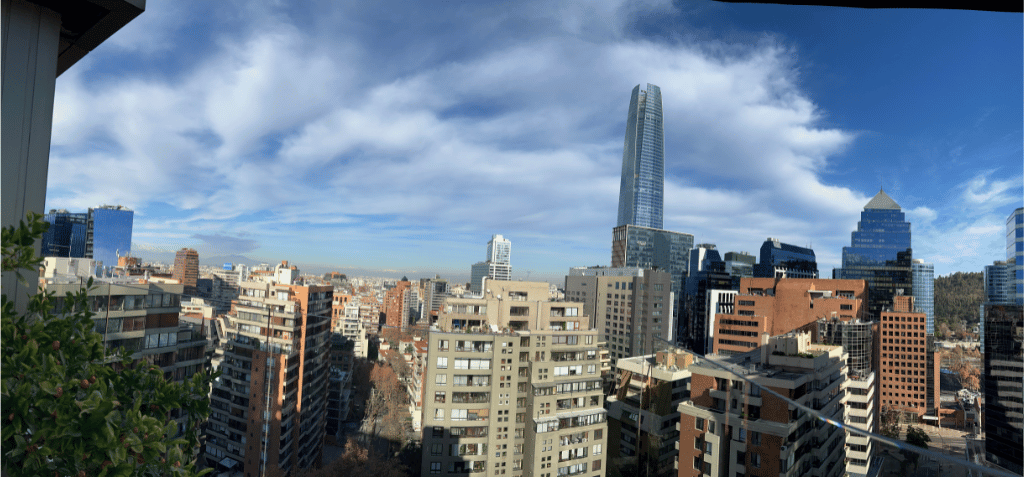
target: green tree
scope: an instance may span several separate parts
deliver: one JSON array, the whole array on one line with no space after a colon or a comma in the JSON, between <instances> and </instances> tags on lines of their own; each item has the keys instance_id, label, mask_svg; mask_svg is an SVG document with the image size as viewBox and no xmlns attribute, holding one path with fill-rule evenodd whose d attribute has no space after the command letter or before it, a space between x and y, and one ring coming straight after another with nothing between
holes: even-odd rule
<instances>
[{"instance_id":1,"label":"green tree","mask_svg":"<svg viewBox=\"0 0 1024 477\"><path fill-rule=\"evenodd\" d=\"M914 446L927 449L931 438L921 429L910 425L907 429L905 442ZM913 466L916 468L918 464L920 456L918 452L913 449L902 449L901 452L905 457L909 459Z\"/></svg>"},{"instance_id":2,"label":"green tree","mask_svg":"<svg viewBox=\"0 0 1024 477\"><path fill-rule=\"evenodd\" d=\"M902 413L896 409L888 405L883 405L880 414L880 433L884 436L894 439L899 439L900 431L900 426L902 418Z\"/></svg>"},{"instance_id":3,"label":"green tree","mask_svg":"<svg viewBox=\"0 0 1024 477\"><path fill-rule=\"evenodd\" d=\"M2 296L2 379L0 385L3 412L2 445L4 474L12 476L71 476L198 475L192 462L198 445L198 423L209 416L208 394L213 377L200 374L181 384L167 382L160 367L134 359L124 349L106 350L101 336L93 331L92 313L88 311L86 289L66 296L61 310L55 310L54 293L40 293L31 298L25 313L18 313L6 294ZM34 255L33 245L48 227L39 214L29 213L27 224L2 229L2 270L7 274L38 267L42 260ZM177 424L167 416L175 409L187 416L187 427L180 435Z\"/></svg>"}]
</instances>

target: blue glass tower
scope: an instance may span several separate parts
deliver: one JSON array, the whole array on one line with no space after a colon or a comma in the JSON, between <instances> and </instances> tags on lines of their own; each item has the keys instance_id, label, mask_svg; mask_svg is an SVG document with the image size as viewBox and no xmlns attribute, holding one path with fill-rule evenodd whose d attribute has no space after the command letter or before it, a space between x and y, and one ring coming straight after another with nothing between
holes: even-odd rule
<instances>
[{"instance_id":1,"label":"blue glass tower","mask_svg":"<svg viewBox=\"0 0 1024 477\"><path fill-rule=\"evenodd\" d=\"M1018 305L1024 305L1024 208L1017 208L1006 220L1006 254L1007 300Z\"/></svg>"},{"instance_id":2,"label":"blue glass tower","mask_svg":"<svg viewBox=\"0 0 1024 477\"><path fill-rule=\"evenodd\" d=\"M88 215L83 213L71 213L66 210L52 210L44 216L44 220L50 224L49 229L44 233L41 243L41 255L45 257L58 257L85 258L88 226Z\"/></svg>"},{"instance_id":3,"label":"blue glass tower","mask_svg":"<svg viewBox=\"0 0 1024 477\"><path fill-rule=\"evenodd\" d=\"M784 243L774 238L768 238L762 245L760 252L760 261L753 266L754 277L791 278L818 278L818 271L814 251L809 248L800 247Z\"/></svg>"},{"instance_id":4,"label":"blue glass tower","mask_svg":"<svg viewBox=\"0 0 1024 477\"><path fill-rule=\"evenodd\" d=\"M89 209L89 234L87 244L87 254L91 252L91 256L94 260L101 261L104 267L112 267L117 266L117 257L126 255L130 253L134 211L122 206L104 206L102 207Z\"/></svg>"},{"instance_id":5,"label":"blue glass tower","mask_svg":"<svg viewBox=\"0 0 1024 477\"><path fill-rule=\"evenodd\" d=\"M934 264L925 262L919 258L912 260L912 275L913 289L912 294L915 298L915 306L926 314L926 331L928 335L934 335Z\"/></svg>"},{"instance_id":6,"label":"blue glass tower","mask_svg":"<svg viewBox=\"0 0 1024 477\"><path fill-rule=\"evenodd\" d=\"M663 229L664 141L664 131L661 94L658 86L647 84L647 90L641 90L639 84L633 89L627 118L619 201L617 226L633 225L657 229Z\"/></svg>"},{"instance_id":7,"label":"blue glass tower","mask_svg":"<svg viewBox=\"0 0 1024 477\"><path fill-rule=\"evenodd\" d=\"M857 230L852 232L851 246L843 248L842 268L834 270L833 278L844 279L861 279L867 281L870 291L868 299L868 310L873 318L878 319L882 311L891 308L896 290L902 290L908 294L912 293L912 268L911 227L899 205L882 190L871 199L862 212Z\"/></svg>"}]
</instances>

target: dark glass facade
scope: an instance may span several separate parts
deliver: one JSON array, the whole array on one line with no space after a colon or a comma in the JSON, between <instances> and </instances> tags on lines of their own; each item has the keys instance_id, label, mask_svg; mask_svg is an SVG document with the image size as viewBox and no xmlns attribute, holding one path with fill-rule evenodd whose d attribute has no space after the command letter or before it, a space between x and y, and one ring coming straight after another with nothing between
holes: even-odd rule
<instances>
[{"instance_id":1,"label":"dark glass facade","mask_svg":"<svg viewBox=\"0 0 1024 477\"><path fill-rule=\"evenodd\" d=\"M647 90L641 90L638 84L632 92L627 121L624 145L623 160L618 211L617 226L634 225L658 229L663 228L664 146L664 131L661 92L658 86L647 84Z\"/></svg>"},{"instance_id":2,"label":"dark glass facade","mask_svg":"<svg viewBox=\"0 0 1024 477\"><path fill-rule=\"evenodd\" d=\"M754 277L785 278L818 278L818 272L815 255L812 249L782 243L775 239L769 238L761 245L759 262L754 267Z\"/></svg>"},{"instance_id":3,"label":"dark glass facade","mask_svg":"<svg viewBox=\"0 0 1024 477\"><path fill-rule=\"evenodd\" d=\"M892 308L892 297L896 294L896 290L902 289L909 295L912 291L912 256L910 223L905 220L905 215L897 204L882 191L865 206L856 230L852 232L851 246L843 248L842 268L835 270L833 278L842 279L860 279L868 281L869 290L868 311L873 319L879 319L881 311Z\"/></svg>"},{"instance_id":4,"label":"dark glass facade","mask_svg":"<svg viewBox=\"0 0 1024 477\"><path fill-rule=\"evenodd\" d=\"M117 266L117 257L129 254L131 247L131 243L134 211L123 207L102 207L89 210L89 239L87 243L87 254L89 250L93 259L102 262L104 267L112 267Z\"/></svg>"},{"instance_id":5,"label":"dark glass facade","mask_svg":"<svg viewBox=\"0 0 1024 477\"><path fill-rule=\"evenodd\" d=\"M623 225L613 229L612 260L612 267L630 267L657 268L668 272L672 278L672 290L677 304L673 308L673 327L679 323L680 307L683 281L687 274L688 264L688 254L694 243L694 235L631 225Z\"/></svg>"},{"instance_id":6,"label":"dark glass facade","mask_svg":"<svg viewBox=\"0 0 1024 477\"><path fill-rule=\"evenodd\" d=\"M1021 305L999 304L984 304L984 312L986 348L984 355L984 424L986 460L1016 474L1024 474L1021 451L1024 447L1024 382L1022 378L1024 372L1024 309Z\"/></svg>"},{"instance_id":7,"label":"dark glass facade","mask_svg":"<svg viewBox=\"0 0 1024 477\"><path fill-rule=\"evenodd\" d=\"M684 312L677 329L678 342L689 349L700 351L711 348L708 338L711 331L707 329L708 290L735 290L738 284L725 269L726 263L722 260L718 251L710 244L702 244L690 251L689 273L685 281L686 285L683 300Z\"/></svg>"},{"instance_id":8,"label":"dark glass facade","mask_svg":"<svg viewBox=\"0 0 1024 477\"><path fill-rule=\"evenodd\" d=\"M44 220L50 224L49 229L44 233L41 243L41 255L45 257L60 257L87 258L86 249L88 226L88 215L83 213L70 213L66 211L52 211L44 215Z\"/></svg>"},{"instance_id":9,"label":"dark glass facade","mask_svg":"<svg viewBox=\"0 0 1024 477\"><path fill-rule=\"evenodd\" d=\"M1006 230L1007 295L1008 300L1018 305L1024 305L1024 208L1018 208L1007 218Z\"/></svg>"}]
</instances>

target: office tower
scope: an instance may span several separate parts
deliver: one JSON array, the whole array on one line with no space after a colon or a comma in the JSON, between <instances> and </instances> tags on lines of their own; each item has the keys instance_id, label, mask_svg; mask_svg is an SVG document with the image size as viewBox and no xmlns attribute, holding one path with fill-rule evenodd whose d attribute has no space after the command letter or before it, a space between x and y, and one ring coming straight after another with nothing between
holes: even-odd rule
<instances>
[{"instance_id":1,"label":"office tower","mask_svg":"<svg viewBox=\"0 0 1024 477\"><path fill-rule=\"evenodd\" d=\"M210 299L218 314L224 314L230 311L232 301L236 299L239 295L239 283L244 279L244 271L240 270L215 270L210 274L211 286Z\"/></svg>"},{"instance_id":2,"label":"office tower","mask_svg":"<svg viewBox=\"0 0 1024 477\"><path fill-rule=\"evenodd\" d=\"M1021 416L1024 411L1024 384L1021 379L1024 374L1024 307L1018 304L985 304L984 316L987 347L984 356L984 381L983 385L985 396L984 416L986 460L1016 474L1024 474L1021 452L1024 447L1024 421Z\"/></svg>"},{"instance_id":3,"label":"office tower","mask_svg":"<svg viewBox=\"0 0 1024 477\"><path fill-rule=\"evenodd\" d=\"M385 292L382 311L385 316L385 325L391 328L404 329L409 325L409 312L411 296L411 282L402 280L397 282L395 286Z\"/></svg>"},{"instance_id":4,"label":"office tower","mask_svg":"<svg viewBox=\"0 0 1024 477\"><path fill-rule=\"evenodd\" d=\"M471 272L470 291L475 294L481 294L485 292L481 287L482 282L485 277L493 280L502 280L506 281L511 280L511 242L501 235L495 234L488 243L487 248L487 260L472 265Z\"/></svg>"},{"instance_id":5,"label":"office tower","mask_svg":"<svg viewBox=\"0 0 1024 477\"><path fill-rule=\"evenodd\" d=\"M818 319L835 317L842 321L858 320L866 321L867 316L865 303L869 292L864 280L742 278L737 292L722 295L709 312L709 323L707 329L712 330L707 339L711 341L713 353L727 355L747 352L761 345L760 334L766 332L773 336L803 329L814 330Z\"/></svg>"},{"instance_id":6,"label":"office tower","mask_svg":"<svg viewBox=\"0 0 1024 477\"><path fill-rule=\"evenodd\" d=\"M206 455L207 465L219 472L241 471L245 475L283 475L320 464L325 433L329 372L329 328L333 290L332 286L305 286L296 280L298 270L283 263L268 274L261 274L256 281L240 282L240 293L233 312L225 317L228 342L221 367L222 373L212 392L211 412L207 427Z\"/></svg>"},{"instance_id":7,"label":"office tower","mask_svg":"<svg viewBox=\"0 0 1024 477\"><path fill-rule=\"evenodd\" d=\"M818 278L818 272L814 251L809 248L800 247L780 242L778 239L768 237L761 246L759 263L754 266L754 277L795 278Z\"/></svg>"},{"instance_id":8,"label":"office tower","mask_svg":"<svg viewBox=\"0 0 1024 477\"><path fill-rule=\"evenodd\" d=\"M847 378L847 409L845 424L870 431L874 431L877 424L876 415L878 392L872 358L874 354L874 344L878 331L878 322L871 323L858 320L843 321L837 318L819 319L817 323L818 328L815 341L825 344L842 346L849 355ZM849 477L867 477L874 452L872 440L865 435L847 431L847 473Z\"/></svg>"},{"instance_id":9,"label":"office tower","mask_svg":"<svg viewBox=\"0 0 1024 477\"><path fill-rule=\"evenodd\" d=\"M694 235L631 225L623 225L613 228L612 256L611 263L612 268L633 267L648 269L655 268L666 271L672 276L672 290L677 301L673 309L673 323L677 329L676 335L678 338L679 321L683 291L683 282L686 276L689 262L689 252L694 243Z\"/></svg>"},{"instance_id":10,"label":"office tower","mask_svg":"<svg viewBox=\"0 0 1024 477\"><path fill-rule=\"evenodd\" d=\"M606 421L596 330L588 328L589 318L580 313L583 303L548 301L548 283L486 280L483 288L491 290L480 297L447 299L435 330L430 333L424 383L422 462L420 475L464 473L470 472L489 475L529 476L604 475Z\"/></svg>"},{"instance_id":11,"label":"office tower","mask_svg":"<svg viewBox=\"0 0 1024 477\"><path fill-rule=\"evenodd\" d=\"M685 283L682 318L679 327L680 336L677 341L693 350L703 353L708 346L706 339L710 330L707 326L707 315L709 307L709 293L718 290L730 290L734 288L734 280L725 270L725 264L722 260L714 244L700 244L690 251L689 270Z\"/></svg>"},{"instance_id":12,"label":"office tower","mask_svg":"<svg viewBox=\"0 0 1024 477\"><path fill-rule=\"evenodd\" d=\"M52 210L42 217L51 225L41 238L41 256L50 257L86 258L86 245L88 230L88 214L82 213L71 213L64 209Z\"/></svg>"},{"instance_id":13,"label":"office tower","mask_svg":"<svg viewBox=\"0 0 1024 477\"><path fill-rule=\"evenodd\" d=\"M679 439L675 429L678 419L677 411L679 404L688 398L690 375L688 367L699 358L685 351L669 350L646 355L620 359L617 364L619 385L616 394L607 399L608 421L609 460L635 456L641 469L638 474L653 477L673 477L676 473L675 464Z\"/></svg>"},{"instance_id":14,"label":"office tower","mask_svg":"<svg viewBox=\"0 0 1024 477\"><path fill-rule=\"evenodd\" d=\"M565 296L567 300L582 302L584 314L591 318L587 328L598 330L599 341L606 343L612 361L632 356L646 355L654 352L653 344L659 340L672 342L674 331L671 320L675 300L671 288L671 275L665 271L632 267L616 268L593 267L589 268L573 268L565 279Z\"/></svg>"},{"instance_id":15,"label":"office tower","mask_svg":"<svg viewBox=\"0 0 1024 477\"><path fill-rule=\"evenodd\" d=\"M95 260L102 262L104 267L113 267L117 265L119 255L126 255L130 253L134 212L125 206L105 206L90 208L88 212L88 227L86 247L86 254Z\"/></svg>"},{"instance_id":16,"label":"office tower","mask_svg":"<svg viewBox=\"0 0 1024 477\"><path fill-rule=\"evenodd\" d=\"M1006 220L1006 252L1008 296L1012 303L1019 305L1024 305L1024 208L1017 208Z\"/></svg>"},{"instance_id":17,"label":"office tower","mask_svg":"<svg viewBox=\"0 0 1024 477\"><path fill-rule=\"evenodd\" d=\"M934 335L934 264L930 263L925 263L923 259L913 259L911 263L912 275L912 290L911 294L915 299L914 301L919 310L925 313L927 318L926 325L926 332L930 335Z\"/></svg>"},{"instance_id":18,"label":"office tower","mask_svg":"<svg viewBox=\"0 0 1024 477\"><path fill-rule=\"evenodd\" d=\"M436 320L438 316L438 312L444 301L450 293L450 290L448 281L437 276L432 279L427 279L423 285L424 289L424 293L423 318L430 318L428 323L433 324Z\"/></svg>"},{"instance_id":19,"label":"office tower","mask_svg":"<svg viewBox=\"0 0 1024 477\"><path fill-rule=\"evenodd\" d=\"M996 261L991 265L984 266L984 286L986 302L995 303L1009 303L1009 278L1008 274L1009 268L1006 261Z\"/></svg>"},{"instance_id":20,"label":"office tower","mask_svg":"<svg viewBox=\"0 0 1024 477\"><path fill-rule=\"evenodd\" d=\"M892 307L892 297L896 295L896 289L912 290L912 270L911 227L899 205L881 190L865 206L857 230L851 233L851 246L843 248L842 268L833 270L833 278L846 279L867 280L870 290L868 306L872 319L877 319L883 310Z\"/></svg>"},{"instance_id":21,"label":"office tower","mask_svg":"<svg viewBox=\"0 0 1024 477\"><path fill-rule=\"evenodd\" d=\"M184 285L185 294L195 294L198 277L199 256L196 250L188 248L182 248L176 253L172 277Z\"/></svg>"},{"instance_id":22,"label":"office tower","mask_svg":"<svg viewBox=\"0 0 1024 477\"><path fill-rule=\"evenodd\" d=\"M726 252L724 257L725 263L725 272L731 275L738 285L738 278L743 277L754 277L753 267L756 265L756 257L746 252Z\"/></svg>"},{"instance_id":23,"label":"office tower","mask_svg":"<svg viewBox=\"0 0 1024 477\"><path fill-rule=\"evenodd\" d=\"M639 84L634 88L631 97L626 126L619 198L617 226L630 225L659 229L663 228L664 186L664 130L660 87L648 83L646 90L641 90Z\"/></svg>"},{"instance_id":24,"label":"office tower","mask_svg":"<svg viewBox=\"0 0 1024 477\"><path fill-rule=\"evenodd\" d=\"M794 475L824 477L840 477L847 468L844 464L845 432L839 427L814 418L807 419L804 411L790 407L787 402L766 391L766 387L790 399L803 401L826 417L838 422L843 422L847 384L843 370L847 355L841 346L811 344L809 333L790 333L782 336L761 338L765 344L757 350L729 357L710 355L690 366L690 397L680 405L678 477L756 475ZM735 373L756 384L742 380Z\"/></svg>"},{"instance_id":25,"label":"office tower","mask_svg":"<svg viewBox=\"0 0 1024 477\"><path fill-rule=\"evenodd\" d=\"M924 416L936 410L940 403L939 394L939 361L931 336L926 333L926 314L915 310L914 297L898 294L892 300L892 309L882 312L880 322L880 350L879 377L880 405L890 407L903 413L905 423L916 423Z\"/></svg>"}]
</instances>

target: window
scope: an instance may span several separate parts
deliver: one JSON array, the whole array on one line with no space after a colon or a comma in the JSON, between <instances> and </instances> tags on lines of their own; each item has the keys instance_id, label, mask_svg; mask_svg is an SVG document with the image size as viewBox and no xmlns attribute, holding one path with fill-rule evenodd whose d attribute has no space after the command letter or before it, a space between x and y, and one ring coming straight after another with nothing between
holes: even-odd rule
<instances>
[{"instance_id":1,"label":"window","mask_svg":"<svg viewBox=\"0 0 1024 477\"><path fill-rule=\"evenodd\" d=\"M750 457L751 457L751 465L755 468L760 468L761 464L761 457L759 453L752 453Z\"/></svg>"},{"instance_id":2,"label":"window","mask_svg":"<svg viewBox=\"0 0 1024 477\"><path fill-rule=\"evenodd\" d=\"M444 409L437 408L439 409L435 409L435 413L434 420L437 421L443 421L444 419ZM455 411L453 411L453 418L454 420Z\"/></svg>"},{"instance_id":3,"label":"window","mask_svg":"<svg viewBox=\"0 0 1024 477\"><path fill-rule=\"evenodd\" d=\"M713 444L710 442L705 442L704 445L704 452L707 454L712 455L713 453Z\"/></svg>"},{"instance_id":4,"label":"window","mask_svg":"<svg viewBox=\"0 0 1024 477\"><path fill-rule=\"evenodd\" d=\"M445 403L446 401L446 392L442 391L435 391L435 397L434 402L439 403Z\"/></svg>"},{"instance_id":5,"label":"window","mask_svg":"<svg viewBox=\"0 0 1024 477\"><path fill-rule=\"evenodd\" d=\"M439 369L447 369L448 365L448 358L446 357L438 357L437 360L436 368Z\"/></svg>"},{"instance_id":6,"label":"window","mask_svg":"<svg viewBox=\"0 0 1024 477\"><path fill-rule=\"evenodd\" d=\"M451 419L454 421L462 421L467 420L468 410L464 409L453 409L451 413Z\"/></svg>"},{"instance_id":7,"label":"window","mask_svg":"<svg viewBox=\"0 0 1024 477\"><path fill-rule=\"evenodd\" d=\"M448 351L449 349L449 340L439 340L438 343L438 349L441 351Z\"/></svg>"},{"instance_id":8,"label":"window","mask_svg":"<svg viewBox=\"0 0 1024 477\"><path fill-rule=\"evenodd\" d=\"M438 456L442 455L443 447L443 445L439 443L434 443L436 444L431 444L431 455L434 456Z\"/></svg>"},{"instance_id":9,"label":"window","mask_svg":"<svg viewBox=\"0 0 1024 477\"><path fill-rule=\"evenodd\" d=\"M440 386L445 386L447 381L447 374L437 374L435 377L435 385Z\"/></svg>"},{"instance_id":10,"label":"window","mask_svg":"<svg viewBox=\"0 0 1024 477\"><path fill-rule=\"evenodd\" d=\"M759 432L755 431L751 431L750 436L750 444L754 446L756 446L760 445L760 438L761 436Z\"/></svg>"},{"instance_id":11,"label":"window","mask_svg":"<svg viewBox=\"0 0 1024 477\"><path fill-rule=\"evenodd\" d=\"M441 472L441 462L431 462L430 465L430 473L433 474L440 474Z\"/></svg>"},{"instance_id":12,"label":"window","mask_svg":"<svg viewBox=\"0 0 1024 477\"><path fill-rule=\"evenodd\" d=\"M437 438L443 438L444 436L444 428L435 426L433 427L432 428L432 437Z\"/></svg>"},{"instance_id":13,"label":"window","mask_svg":"<svg viewBox=\"0 0 1024 477\"><path fill-rule=\"evenodd\" d=\"M602 453L602 444L595 444L593 447L593 455L601 455Z\"/></svg>"},{"instance_id":14,"label":"window","mask_svg":"<svg viewBox=\"0 0 1024 477\"><path fill-rule=\"evenodd\" d=\"M738 434L738 441L742 443L746 442L746 438L747 430L742 428L740 428Z\"/></svg>"},{"instance_id":15,"label":"window","mask_svg":"<svg viewBox=\"0 0 1024 477\"><path fill-rule=\"evenodd\" d=\"M698 416L695 420L695 428L699 430L704 430L704 419L699 417Z\"/></svg>"}]
</instances>

